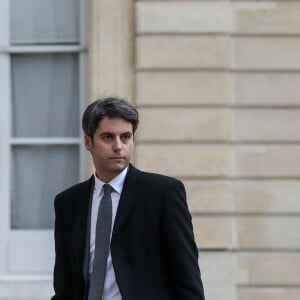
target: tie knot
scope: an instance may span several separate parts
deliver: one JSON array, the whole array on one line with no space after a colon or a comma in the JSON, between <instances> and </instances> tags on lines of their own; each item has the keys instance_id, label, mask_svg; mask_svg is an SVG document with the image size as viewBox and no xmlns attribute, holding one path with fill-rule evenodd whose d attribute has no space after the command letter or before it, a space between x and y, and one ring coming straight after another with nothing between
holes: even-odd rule
<instances>
[{"instance_id":1,"label":"tie knot","mask_svg":"<svg viewBox=\"0 0 300 300\"><path fill-rule=\"evenodd\" d=\"M108 184L104 184L103 187L104 195L106 195L111 194L112 190L112 187Z\"/></svg>"}]
</instances>

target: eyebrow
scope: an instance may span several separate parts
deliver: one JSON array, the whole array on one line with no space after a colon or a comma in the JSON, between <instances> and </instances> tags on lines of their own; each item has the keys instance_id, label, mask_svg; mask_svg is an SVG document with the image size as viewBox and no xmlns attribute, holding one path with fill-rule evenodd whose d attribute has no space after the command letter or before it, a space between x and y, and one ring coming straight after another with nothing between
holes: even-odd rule
<instances>
[{"instance_id":1,"label":"eyebrow","mask_svg":"<svg viewBox=\"0 0 300 300\"><path fill-rule=\"evenodd\" d=\"M110 135L114 136L115 134L111 132L102 132L104 133L100 133L100 136L106 135ZM120 136L128 134L129 135L133 135L133 133L129 131L128 131L121 133Z\"/></svg>"}]
</instances>

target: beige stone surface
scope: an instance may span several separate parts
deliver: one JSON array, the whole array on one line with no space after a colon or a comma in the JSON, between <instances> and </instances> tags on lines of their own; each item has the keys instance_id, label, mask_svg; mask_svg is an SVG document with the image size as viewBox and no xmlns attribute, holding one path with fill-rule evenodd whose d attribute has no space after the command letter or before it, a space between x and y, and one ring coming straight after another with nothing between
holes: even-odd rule
<instances>
[{"instance_id":1,"label":"beige stone surface","mask_svg":"<svg viewBox=\"0 0 300 300\"><path fill-rule=\"evenodd\" d=\"M247 34L300 34L300 4L296 1L265 1L165 1L137 1L136 8L136 31L139 33L156 33L160 32L177 33L202 33L229 32Z\"/></svg>"},{"instance_id":2,"label":"beige stone surface","mask_svg":"<svg viewBox=\"0 0 300 300\"><path fill-rule=\"evenodd\" d=\"M232 21L233 23L231 4L227 1L174 1L170 2L158 1L149 1L145 2L138 2L136 6L136 29L138 33L146 33L169 32L173 33L192 32L230 32L232 29Z\"/></svg>"},{"instance_id":3,"label":"beige stone surface","mask_svg":"<svg viewBox=\"0 0 300 300\"><path fill-rule=\"evenodd\" d=\"M296 145L237 145L233 146L221 145L197 144L137 144L135 151L135 161L140 168L179 177L204 178L218 177L251 178L283 178L298 178L300 175L300 146Z\"/></svg>"},{"instance_id":4,"label":"beige stone surface","mask_svg":"<svg viewBox=\"0 0 300 300\"><path fill-rule=\"evenodd\" d=\"M193 220L195 239L199 249L213 249L215 250L220 249L222 250L235 248L234 242L234 234L235 222L233 218L218 218L194 217Z\"/></svg>"},{"instance_id":5,"label":"beige stone surface","mask_svg":"<svg viewBox=\"0 0 300 300\"><path fill-rule=\"evenodd\" d=\"M255 288L245 287L239 287L237 290L238 299L241 300L295 300L299 300L300 298L300 288L287 288L289 287L283 288L278 288L273 287L265 288L253 287Z\"/></svg>"},{"instance_id":6,"label":"beige stone surface","mask_svg":"<svg viewBox=\"0 0 300 300\"><path fill-rule=\"evenodd\" d=\"M141 123L138 132L138 141L224 141L232 139L236 141L265 142L292 141L299 141L300 139L300 109L239 109L231 110L227 109L187 108L146 108L140 109L141 119ZM152 126L154 121L156 126Z\"/></svg>"},{"instance_id":7,"label":"beige stone surface","mask_svg":"<svg viewBox=\"0 0 300 300\"><path fill-rule=\"evenodd\" d=\"M89 59L89 97L90 101L94 101L98 97L117 95L131 100L133 96L133 77L134 73L133 64L133 38L134 34L133 29L133 4L131 0L112 0L108 1L92 0L89 4Z\"/></svg>"},{"instance_id":8,"label":"beige stone surface","mask_svg":"<svg viewBox=\"0 0 300 300\"><path fill-rule=\"evenodd\" d=\"M300 81L300 75L297 73L281 72L279 73L236 73L233 80L234 82L234 98L233 103L240 106L242 105L253 106L251 105L260 106L300 106L300 95L299 91Z\"/></svg>"},{"instance_id":9,"label":"beige stone surface","mask_svg":"<svg viewBox=\"0 0 300 300\"><path fill-rule=\"evenodd\" d=\"M245 34L300 34L300 5L299 1L264 1L260 2L254 1L239 2L233 2L233 7L235 18L235 32Z\"/></svg>"},{"instance_id":10,"label":"beige stone surface","mask_svg":"<svg viewBox=\"0 0 300 300\"><path fill-rule=\"evenodd\" d=\"M184 180L184 184L186 189L187 197L189 208L192 213L200 213L204 214L217 213L232 213L235 211L235 207L233 193L233 186L232 182L228 181L208 180L203 181L197 180Z\"/></svg>"},{"instance_id":11,"label":"beige stone surface","mask_svg":"<svg viewBox=\"0 0 300 300\"><path fill-rule=\"evenodd\" d=\"M300 39L296 37L236 37L234 40L234 59L233 65L235 69L250 70L298 70L300 67Z\"/></svg>"},{"instance_id":12,"label":"beige stone surface","mask_svg":"<svg viewBox=\"0 0 300 300\"><path fill-rule=\"evenodd\" d=\"M236 255L230 252L216 251L210 251L208 252L200 252L199 257L199 265L200 265L205 292L206 299L225 299L236 300L236 284L235 286L236 278Z\"/></svg>"},{"instance_id":13,"label":"beige stone surface","mask_svg":"<svg viewBox=\"0 0 300 300\"><path fill-rule=\"evenodd\" d=\"M136 78L136 93L137 103L140 105L178 105L182 106L187 105L200 105L204 104L213 105L220 105L229 104L232 98L233 89L232 76L226 72L202 72L196 71L192 72L188 71L171 72L167 71L163 72L138 72Z\"/></svg>"},{"instance_id":14,"label":"beige stone surface","mask_svg":"<svg viewBox=\"0 0 300 300\"><path fill-rule=\"evenodd\" d=\"M271 253L265 252L263 253L247 253L238 255L237 272L237 284L242 285L268 285L273 286L280 285L278 286L291 285L300 285L300 253Z\"/></svg>"},{"instance_id":15,"label":"beige stone surface","mask_svg":"<svg viewBox=\"0 0 300 300\"><path fill-rule=\"evenodd\" d=\"M209 141L225 141L230 139L231 131L231 112L227 109L186 108L145 108L140 110L140 127L137 133L139 141L161 141L165 142L170 141L186 142Z\"/></svg>"},{"instance_id":16,"label":"beige stone surface","mask_svg":"<svg viewBox=\"0 0 300 300\"><path fill-rule=\"evenodd\" d=\"M273 214L281 213L286 214L290 213L291 214L300 212L300 202L298 196L300 193L300 189L299 180L290 180L250 180L232 182L234 199L235 211L239 212L258 213L275 213Z\"/></svg>"},{"instance_id":17,"label":"beige stone surface","mask_svg":"<svg viewBox=\"0 0 300 300\"><path fill-rule=\"evenodd\" d=\"M222 285L220 286L213 284L214 285L206 284L204 282L205 295L205 299L220 299L237 300L236 295L236 289L234 285L230 286L226 286Z\"/></svg>"},{"instance_id":18,"label":"beige stone surface","mask_svg":"<svg viewBox=\"0 0 300 300\"><path fill-rule=\"evenodd\" d=\"M150 35L148 36L138 36L136 39L136 63L137 69L196 69L200 68L219 69L228 68L231 64L231 41L229 37L217 36L193 36L179 35L175 36L157 35Z\"/></svg>"},{"instance_id":19,"label":"beige stone surface","mask_svg":"<svg viewBox=\"0 0 300 300\"><path fill-rule=\"evenodd\" d=\"M252 250L300 250L300 218L291 216L287 217L268 217L258 216L256 217L240 217L236 219L236 225L235 229L237 233L237 246L239 249Z\"/></svg>"},{"instance_id":20,"label":"beige stone surface","mask_svg":"<svg viewBox=\"0 0 300 300\"><path fill-rule=\"evenodd\" d=\"M154 144L137 145L136 148L135 162L138 167L144 170L156 172L177 177L208 177L223 176L229 173L230 165L229 163L230 151L229 147L225 146L217 146L185 144L180 145L164 144L166 145Z\"/></svg>"},{"instance_id":21,"label":"beige stone surface","mask_svg":"<svg viewBox=\"0 0 300 300\"><path fill-rule=\"evenodd\" d=\"M261 178L268 177L275 177L284 178L299 177L300 173L300 146L296 145L237 145L232 148L233 153L232 174L235 177L257 177Z\"/></svg>"},{"instance_id":22,"label":"beige stone surface","mask_svg":"<svg viewBox=\"0 0 300 300\"><path fill-rule=\"evenodd\" d=\"M184 182L186 189L188 202L190 209L193 213L209 214L214 213L224 213L228 214L235 213L266 213L277 214L279 213L288 214L300 213L300 203L299 199L300 191L300 184L298 180L276 180L276 182L271 180L240 180L236 181L200 180L185 180Z\"/></svg>"},{"instance_id":23,"label":"beige stone surface","mask_svg":"<svg viewBox=\"0 0 300 300\"><path fill-rule=\"evenodd\" d=\"M235 109L233 115L233 128L232 133L234 141L259 141L263 142L272 141L300 141L300 109Z\"/></svg>"},{"instance_id":24,"label":"beige stone surface","mask_svg":"<svg viewBox=\"0 0 300 300\"><path fill-rule=\"evenodd\" d=\"M215 285L220 287L223 286L234 286L236 282L237 255L233 252L213 251L200 251L199 256L199 265L202 271L202 277L205 285Z\"/></svg>"},{"instance_id":25,"label":"beige stone surface","mask_svg":"<svg viewBox=\"0 0 300 300\"><path fill-rule=\"evenodd\" d=\"M297 217L267 217L259 216L247 217L243 216L233 217L200 217L194 216L193 219L195 238L199 249L206 249L223 250L227 249L256 250L300 250L300 235L299 231L300 219Z\"/></svg>"}]
</instances>

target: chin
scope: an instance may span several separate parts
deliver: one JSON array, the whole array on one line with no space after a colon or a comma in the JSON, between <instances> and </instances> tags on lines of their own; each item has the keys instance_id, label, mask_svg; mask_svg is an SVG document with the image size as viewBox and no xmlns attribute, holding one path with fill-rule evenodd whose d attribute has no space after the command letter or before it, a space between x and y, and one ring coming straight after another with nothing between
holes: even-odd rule
<instances>
[{"instance_id":1,"label":"chin","mask_svg":"<svg viewBox=\"0 0 300 300\"><path fill-rule=\"evenodd\" d=\"M110 169L115 172L120 172L124 170L127 165L123 164L121 164L116 166L115 166Z\"/></svg>"}]
</instances>

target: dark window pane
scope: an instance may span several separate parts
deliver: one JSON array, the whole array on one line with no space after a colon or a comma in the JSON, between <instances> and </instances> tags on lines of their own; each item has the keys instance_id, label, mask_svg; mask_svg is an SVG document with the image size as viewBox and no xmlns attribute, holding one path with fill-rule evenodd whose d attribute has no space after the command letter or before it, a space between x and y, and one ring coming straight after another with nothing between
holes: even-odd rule
<instances>
[{"instance_id":1,"label":"dark window pane","mask_svg":"<svg viewBox=\"0 0 300 300\"><path fill-rule=\"evenodd\" d=\"M78 54L16 54L12 56L12 94L13 102L12 131L14 137L79 137L79 122L78 61Z\"/></svg>"},{"instance_id":2,"label":"dark window pane","mask_svg":"<svg viewBox=\"0 0 300 300\"><path fill-rule=\"evenodd\" d=\"M11 227L14 229L46 229L53 228L54 221L53 204L54 197L57 193L79 181L79 150L78 146L15 146L12 150L12 167L11 190L12 199L11 203L12 213L12 222Z\"/></svg>"},{"instance_id":3,"label":"dark window pane","mask_svg":"<svg viewBox=\"0 0 300 300\"><path fill-rule=\"evenodd\" d=\"M79 0L11 0L11 44L58 44L62 43L75 44L79 44Z\"/></svg>"}]
</instances>

